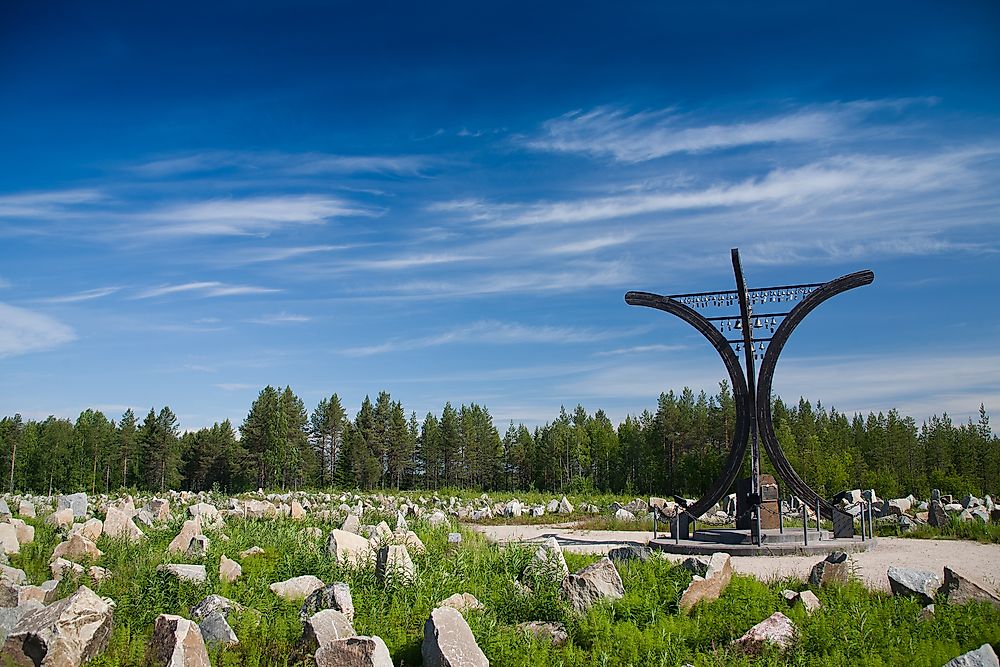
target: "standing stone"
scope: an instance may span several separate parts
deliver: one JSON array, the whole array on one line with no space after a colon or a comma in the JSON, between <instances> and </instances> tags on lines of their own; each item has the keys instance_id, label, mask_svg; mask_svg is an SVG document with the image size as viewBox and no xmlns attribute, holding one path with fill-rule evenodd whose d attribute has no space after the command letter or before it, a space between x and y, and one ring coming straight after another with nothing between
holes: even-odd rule
<instances>
[{"instance_id":1,"label":"standing stone","mask_svg":"<svg viewBox=\"0 0 1000 667\"><path fill-rule=\"evenodd\" d=\"M36 509L34 505L30 502L25 500L21 500L19 504L18 513L21 517L32 518L36 518Z\"/></svg>"},{"instance_id":2,"label":"standing stone","mask_svg":"<svg viewBox=\"0 0 1000 667\"><path fill-rule=\"evenodd\" d=\"M318 648L340 639L345 639L356 634L350 620L342 613L333 609L323 609L306 620L303 625L303 634L300 644L300 650L305 653L314 653Z\"/></svg>"},{"instance_id":3,"label":"standing stone","mask_svg":"<svg viewBox=\"0 0 1000 667\"><path fill-rule=\"evenodd\" d=\"M19 543L17 535L17 528L13 524L7 523L0 523L0 549L6 554L19 554Z\"/></svg>"},{"instance_id":4,"label":"standing stone","mask_svg":"<svg viewBox=\"0 0 1000 667\"><path fill-rule=\"evenodd\" d=\"M81 524L75 524L72 531L80 534L92 541L97 541L103 533L103 523L100 519L92 518Z\"/></svg>"},{"instance_id":5,"label":"standing stone","mask_svg":"<svg viewBox=\"0 0 1000 667\"><path fill-rule=\"evenodd\" d=\"M20 519L10 519L10 524L15 526L17 539L20 545L30 544L34 541L35 527L27 523Z\"/></svg>"},{"instance_id":6,"label":"standing stone","mask_svg":"<svg viewBox=\"0 0 1000 667\"><path fill-rule=\"evenodd\" d=\"M694 575L691 582L682 594L679 603L679 608L689 612L698 602L716 600L722 593L731 581L733 573L731 558L727 553L717 552L712 554L705 571L705 576Z\"/></svg>"},{"instance_id":7,"label":"standing stone","mask_svg":"<svg viewBox=\"0 0 1000 667\"><path fill-rule=\"evenodd\" d=\"M844 584L848 582L850 571L850 566L847 553L838 551L830 554L822 561L818 563L812 568L809 579L810 584L816 586L826 585L832 583Z\"/></svg>"},{"instance_id":8,"label":"standing stone","mask_svg":"<svg viewBox=\"0 0 1000 667\"><path fill-rule=\"evenodd\" d=\"M306 597L299 614L300 620L304 622L317 613L325 609L333 609L342 613L349 621L353 622L354 614L354 607L349 585L338 581L316 590Z\"/></svg>"},{"instance_id":9,"label":"standing stone","mask_svg":"<svg viewBox=\"0 0 1000 667\"><path fill-rule=\"evenodd\" d=\"M461 613L450 607L438 607L433 610L424 627L424 637L421 648L424 667L488 667L489 661L476 642L475 638Z\"/></svg>"},{"instance_id":10,"label":"standing stone","mask_svg":"<svg viewBox=\"0 0 1000 667\"><path fill-rule=\"evenodd\" d=\"M65 508L52 513L45 520L45 524L58 528L69 527L73 522L73 516L72 509L68 508Z\"/></svg>"},{"instance_id":11,"label":"standing stone","mask_svg":"<svg viewBox=\"0 0 1000 667\"><path fill-rule=\"evenodd\" d=\"M9 659L16 665L33 666L37 665L75 667L97 656L107 646L112 630L114 603L99 596L85 586L81 586L77 591L67 598L25 614L11 630L0 652L4 659Z\"/></svg>"},{"instance_id":12,"label":"standing stone","mask_svg":"<svg viewBox=\"0 0 1000 667\"><path fill-rule=\"evenodd\" d=\"M935 594L941 586L941 580L935 573L905 568L890 566L887 571L891 592L897 596L909 596L917 598L923 605L933 603Z\"/></svg>"},{"instance_id":13,"label":"standing stone","mask_svg":"<svg viewBox=\"0 0 1000 667\"><path fill-rule=\"evenodd\" d=\"M186 555L191 558L203 558L207 553L210 546L210 539L206 536L201 534L193 536L186 550Z\"/></svg>"},{"instance_id":14,"label":"standing stone","mask_svg":"<svg viewBox=\"0 0 1000 667\"><path fill-rule=\"evenodd\" d=\"M211 667L208 655L200 629L193 621L172 614L161 614L155 621L153 634L148 645L147 658L154 664L169 667Z\"/></svg>"},{"instance_id":15,"label":"standing stone","mask_svg":"<svg viewBox=\"0 0 1000 667\"><path fill-rule=\"evenodd\" d=\"M305 511L301 503L293 499L290 504L290 508L289 513L290 518L294 520L300 520L305 518Z\"/></svg>"},{"instance_id":16,"label":"standing stone","mask_svg":"<svg viewBox=\"0 0 1000 667\"><path fill-rule=\"evenodd\" d=\"M165 572L176 577L181 581L185 581L196 584L204 584L207 580L207 574L204 565L180 564L163 564L156 567L158 572Z\"/></svg>"},{"instance_id":17,"label":"standing stone","mask_svg":"<svg viewBox=\"0 0 1000 667\"><path fill-rule=\"evenodd\" d=\"M217 594L212 594L202 600L191 608L191 616L197 621L201 621L216 613L220 613L227 615L232 611L241 611L243 607L229 599Z\"/></svg>"},{"instance_id":18,"label":"standing stone","mask_svg":"<svg viewBox=\"0 0 1000 667\"><path fill-rule=\"evenodd\" d=\"M927 521L930 526L941 528L947 526L949 522L948 516L941 502L937 500L932 500L928 509L928 514Z\"/></svg>"},{"instance_id":19,"label":"standing stone","mask_svg":"<svg viewBox=\"0 0 1000 667\"><path fill-rule=\"evenodd\" d=\"M188 548L191 542L192 538L202 533L202 521L200 516L196 515L193 519L186 520L177 536L171 541L167 548L168 553L184 553Z\"/></svg>"},{"instance_id":20,"label":"standing stone","mask_svg":"<svg viewBox=\"0 0 1000 667\"><path fill-rule=\"evenodd\" d=\"M229 647L235 646L239 644L239 640L233 629L229 624L224 613L217 612L210 615L197 624L206 645L221 645Z\"/></svg>"},{"instance_id":21,"label":"standing stone","mask_svg":"<svg viewBox=\"0 0 1000 667\"><path fill-rule=\"evenodd\" d=\"M355 514L349 513L345 519L341 528L342 531L358 535L360 532L360 518Z\"/></svg>"},{"instance_id":22,"label":"standing stone","mask_svg":"<svg viewBox=\"0 0 1000 667\"><path fill-rule=\"evenodd\" d=\"M60 558L75 560L91 559L95 560L101 557L103 553L91 540L80 534L74 533L65 541L60 543L56 546L50 559L50 562Z\"/></svg>"},{"instance_id":23,"label":"standing stone","mask_svg":"<svg viewBox=\"0 0 1000 667\"><path fill-rule=\"evenodd\" d=\"M962 604L970 602L985 602L1000 608L1000 599L997 595L982 584L960 574L948 567L944 567L944 581L938 592L946 596L948 601L953 604Z\"/></svg>"},{"instance_id":24,"label":"standing stone","mask_svg":"<svg viewBox=\"0 0 1000 667\"><path fill-rule=\"evenodd\" d=\"M461 612L484 609L484 606L476 597L469 593L456 593L439 602L437 606L449 606Z\"/></svg>"},{"instance_id":25,"label":"standing stone","mask_svg":"<svg viewBox=\"0 0 1000 667\"><path fill-rule=\"evenodd\" d=\"M395 580L403 582L411 582L415 577L415 568L405 545L386 545L379 550L376 568L376 575L381 580Z\"/></svg>"},{"instance_id":26,"label":"standing stone","mask_svg":"<svg viewBox=\"0 0 1000 667\"><path fill-rule=\"evenodd\" d=\"M338 562L357 566L370 562L372 550L369 541L357 534L334 528L328 535L326 545L327 554L336 557Z\"/></svg>"},{"instance_id":27,"label":"standing stone","mask_svg":"<svg viewBox=\"0 0 1000 667\"><path fill-rule=\"evenodd\" d=\"M559 503L558 508L558 512L562 514L572 514L574 510L573 506L568 500L566 496L563 496Z\"/></svg>"},{"instance_id":28,"label":"standing stone","mask_svg":"<svg viewBox=\"0 0 1000 667\"><path fill-rule=\"evenodd\" d=\"M88 499L87 494L82 492L73 494L59 496L58 500L57 509L71 509L74 518L81 518L86 517L88 505Z\"/></svg>"},{"instance_id":29,"label":"standing stone","mask_svg":"<svg viewBox=\"0 0 1000 667\"><path fill-rule=\"evenodd\" d=\"M946 663L943 667L1000 667L1000 660L990 644L986 643L979 648L961 655Z\"/></svg>"},{"instance_id":30,"label":"standing stone","mask_svg":"<svg viewBox=\"0 0 1000 667\"><path fill-rule=\"evenodd\" d=\"M31 612L41 609L45 606L42 603L34 600L30 600L19 605L10 607L0 607L0 642L5 641L10 632L24 616Z\"/></svg>"},{"instance_id":31,"label":"standing stone","mask_svg":"<svg viewBox=\"0 0 1000 667\"><path fill-rule=\"evenodd\" d=\"M143 539L145 536L141 530L137 527L130 516L124 512L112 506L109 506L106 513L102 528L103 534L113 538L120 538L130 541Z\"/></svg>"},{"instance_id":32,"label":"standing stone","mask_svg":"<svg viewBox=\"0 0 1000 667\"><path fill-rule=\"evenodd\" d=\"M242 570L241 565L237 562L228 558L224 553L220 558L219 575L220 582L231 583L237 580L242 574Z\"/></svg>"},{"instance_id":33,"label":"standing stone","mask_svg":"<svg viewBox=\"0 0 1000 667\"><path fill-rule=\"evenodd\" d=\"M270 584L269 588L276 595L286 600L290 600L303 599L307 597L313 592L323 587L323 581L312 575L303 575L280 582Z\"/></svg>"},{"instance_id":34,"label":"standing stone","mask_svg":"<svg viewBox=\"0 0 1000 667\"><path fill-rule=\"evenodd\" d=\"M624 597L624 587L620 576L611 560L606 557L582 569L577 573L569 575L562 581L561 590L563 595L575 610L581 613L597 602L604 599L618 599Z\"/></svg>"},{"instance_id":35,"label":"standing stone","mask_svg":"<svg viewBox=\"0 0 1000 667\"><path fill-rule=\"evenodd\" d=\"M523 576L549 576L560 581L570 573L560 546L555 537L549 537L537 548L533 558L526 567Z\"/></svg>"},{"instance_id":36,"label":"standing stone","mask_svg":"<svg viewBox=\"0 0 1000 667\"><path fill-rule=\"evenodd\" d=\"M315 655L316 667L393 667L391 656L383 640L377 636L355 636L344 639L334 640L319 648Z\"/></svg>"},{"instance_id":37,"label":"standing stone","mask_svg":"<svg viewBox=\"0 0 1000 667\"><path fill-rule=\"evenodd\" d=\"M791 619L780 612L776 612L769 617L751 628L733 643L749 649L755 649L763 644L768 643L783 649L788 648L792 643L796 635L796 629Z\"/></svg>"}]
</instances>

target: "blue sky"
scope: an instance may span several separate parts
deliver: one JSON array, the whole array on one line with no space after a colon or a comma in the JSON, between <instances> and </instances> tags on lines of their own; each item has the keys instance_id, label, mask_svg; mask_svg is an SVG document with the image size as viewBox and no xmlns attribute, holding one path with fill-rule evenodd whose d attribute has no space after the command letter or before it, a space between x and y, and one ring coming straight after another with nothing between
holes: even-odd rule
<instances>
[{"instance_id":1,"label":"blue sky","mask_svg":"<svg viewBox=\"0 0 1000 667\"><path fill-rule=\"evenodd\" d=\"M309 405L337 391L352 413L365 395L385 389L420 416L450 401L486 403L498 422L543 423L577 402L618 419L654 406L658 392L687 385L713 392L725 372L712 350L681 322L623 303L627 289L671 293L731 287L730 247L740 247L750 284L823 281L865 267L876 272L876 283L827 303L796 332L776 373L775 392L793 400L803 394L850 412L898 408L919 418L945 410L959 418L1000 405L1000 301L997 297L1000 191L1000 8L994 3L603 3L210 3L7 3L0 12L0 414L71 416L94 406L116 418L125 407L172 406L186 429L242 417L263 384L291 385Z\"/></svg>"}]
</instances>

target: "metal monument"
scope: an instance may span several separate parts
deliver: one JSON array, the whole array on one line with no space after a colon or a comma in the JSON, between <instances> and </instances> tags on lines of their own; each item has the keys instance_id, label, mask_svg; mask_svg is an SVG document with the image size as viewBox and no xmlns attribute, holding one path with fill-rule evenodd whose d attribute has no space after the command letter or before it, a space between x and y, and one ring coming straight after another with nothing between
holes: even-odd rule
<instances>
[{"instance_id":1,"label":"metal monument","mask_svg":"<svg viewBox=\"0 0 1000 667\"><path fill-rule=\"evenodd\" d=\"M760 443L766 452L781 480L802 501L833 522L835 537L853 537L854 518L821 497L799 477L784 454L776 437L772 423L771 396L774 371L780 354L790 335L808 314L825 301L843 292L872 283L875 275L869 270L855 272L827 282L748 288L743 274L738 248L731 251L736 289L669 295L630 291L624 297L628 304L653 308L675 315L695 328L713 345L725 364L733 390L737 420L730 451L720 475L709 490L696 502L678 512L673 528L682 540L690 538L690 524L720 501L737 480L749 443L751 458L750 491L746 498L749 509L751 537L755 545L761 545L761 503ZM706 317L697 310L732 308L738 306L738 314ZM790 310L776 304L798 301ZM745 370L737 355L741 351L744 359ZM758 373L755 364L759 359L761 363Z\"/></svg>"}]
</instances>

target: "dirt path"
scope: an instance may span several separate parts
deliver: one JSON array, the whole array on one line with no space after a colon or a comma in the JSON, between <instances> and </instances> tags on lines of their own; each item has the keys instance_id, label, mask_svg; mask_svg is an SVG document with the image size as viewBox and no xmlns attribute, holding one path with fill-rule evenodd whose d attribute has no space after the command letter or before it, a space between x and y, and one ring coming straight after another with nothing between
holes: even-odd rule
<instances>
[{"instance_id":1,"label":"dirt path","mask_svg":"<svg viewBox=\"0 0 1000 667\"><path fill-rule=\"evenodd\" d=\"M941 577L945 565L975 576L994 587L1000 587L1000 545L952 540L930 540L895 538L879 538L877 547L870 551L852 555L857 575L872 588L888 590L887 568L892 565L937 572ZM630 531L594 531L573 529L564 525L473 526L494 542L538 541L551 536L557 538L565 550L581 553L606 553L617 546L632 544L644 545L652 536L652 532ZM738 572L755 576L763 580L788 577L807 578L812 566L821 558L817 556L784 556L780 557L733 557L734 569ZM672 560L682 560L684 556L667 555Z\"/></svg>"}]
</instances>

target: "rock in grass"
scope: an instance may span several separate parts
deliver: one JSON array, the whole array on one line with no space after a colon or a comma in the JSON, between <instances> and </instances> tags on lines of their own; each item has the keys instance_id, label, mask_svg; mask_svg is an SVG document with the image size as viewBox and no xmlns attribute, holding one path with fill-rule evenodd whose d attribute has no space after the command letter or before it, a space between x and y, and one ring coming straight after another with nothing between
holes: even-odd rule
<instances>
[{"instance_id":1,"label":"rock in grass","mask_svg":"<svg viewBox=\"0 0 1000 667\"><path fill-rule=\"evenodd\" d=\"M383 640L377 636L356 636L343 639L335 640L321 647L316 651L315 658L316 667L393 667L391 656Z\"/></svg>"},{"instance_id":2,"label":"rock in grass","mask_svg":"<svg viewBox=\"0 0 1000 667\"><path fill-rule=\"evenodd\" d=\"M235 646L239 644L239 639L232 628L227 621L226 616L223 612L215 612L197 624L205 645L220 645L231 647Z\"/></svg>"},{"instance_id":3,"label":"rock in grass","mask_svg":"<svg viewBox=\"0 0 1000 667\"><path fill-rule=\"evenodd\" d=\"M196 536L202 533L202 521L200 516L196 515L193 519L186 520L177 536L171 541L167 548L168 553L178 554L183 553L187 550L192 539Z\"/></svg>"},{"instance_id":4,"label":"rock in grass","mask_svg":"<svg viewBox=\"0 0 1000 667\"><path fill-rule=\"evenodd\" d=\"M219 575L220 582L231 583L237 580L242 574L242 570L241 565L237 562L228 558L224 553L220 558Z\"/></svg>"},{"instance_id":5,"label":"rock in grass","mask_svg":"<svg viewBox=\"0 0 1000 667\"><path fill-rule=\"evenodd\" d=\"M394 580L402 582L412 582L416 576L416 570L405 545L386 545L379 550L376 567L376 575L381 580Z\"/></svg>"},{"instance_id":6,"label":"rock in grass","mask_svg":"<svg viewBox=\"0 0 1000 667\"><path fill-rule=\"evenodd\" d=\"M347 583L337 582L325 586L312 592L305 600L300 610L300 620L304 622L317 613L325 609L333 609L343 613L348 620L353 622L354 614L354 607L351 592Z\"/></svg>"},{"instance_id":7,"label":"rock in grass","mask_svg":"<svg viewBox=\"0 0 1000 667\"><path fill-rule=\"evenodd\" d=\"M450 607L438 607L433 610L424 627L424 636L421 648L424 667L487 667L490 663L476 641L464 617L456 610Z\"/></svg>"},{"instance_id":8,"label":"rock in grass","mask_svg":"<svg viewBox=\"0 0 1000 667\"><path fill-rule=\"evenodd\" d=\"M103 532L103 523L100 519L92 518L86 521L82 524L74 524L71 534L76 533L80 534L90 540L95 542L99 539Z\"/></svg>"},{"instance_id":9,"label":"rock in grass","mask_svg":"<svg viewBox=\"0 0 1000 667\"><path fill-rule=\"evenodd\" d=\"M324 609L312 616L303 623L303 634L300 643L300 650L305 653L313 653L319 648L336 640L349 638L356 634L352 624L343 613L333 609Z\"/></svg>"},{"instance_id":10,"label":"rock in grass","mask_svg":"<svg viewBox=\"0 0 1000 667\"><path fill-rule=\"evenodd\" d=\"M35 527L27 523L20 519L13 518L9 519L9 523L15 527L17 539L20 545L30 544L34 541Z\"/></svg>"},{"instance_id":11,"label":"rock in grass","mask_svg":"<svg viewBox=\"0 0 1000 667\"><path fill-rule=\"evenodd\" d=\"M960 574L949 567L944 567L944 581L937 593L945 595L950 603L959 604L970 602L985 602L995 606L1000 606L1000 598L981 583Z\"/></svg>"},{"instance_id":12,"label":"rock in grass","mask_svg":"<svg viewBox=\"0 0 1000 667\"><path fill-rule=\"evenodd\" d=\"M568 634L564 624L557 622L530 621L521 623L515 626L521 631L539 640L547 640L557 647L562 646L568 641Z\"/></svg>"},{"instance_id":13,"label":"rock in grass","mask_svg":"<svg viewBox=\"0 0 1000 667\"><path fill-rule=\"evenodd\" d=\"M243 559L264 554L265 550L258 546L253 546L245 550L240 553L240 558L244 558Z\"/></svg>"},{"instance_id":14,"label":"rock in grass","mask_svg":"<svg viewBox=\"0 0 1000 667\"><path fill-rule=\"evenodd\" d=\"M210 547L210 539L206 536L201 534L193 536L185 552L189 558L201 558L206 555Z\"/></svg>"},{"instance_id":15,"label":"rock in grass","mask_svg":"<svg viewBox=\"0 0 1000 667\"><path fill-rule=\"evenodd\" d=\"M569 571L561 548L555 537L549 537L538 546L532 559L526 567L523 576L548 576L560 581L568 575Z\"/></svg>"},{"instance_id":16,"label":"rock in grass","mask_svg":"<svg viewBox=\"0 0 1000 667\"><path fill-rule=\"evenodd\" d=\"M33 503L26 500L21 500L18 509L18 513L21 517L32 518L36 518L36 509Z\"/></svg>"},{"instance_id":17,"label":"rock in grass","mask_svg":"<svg viewBox=\"0 0 1000 667\"><path fill-rule=\"evenodd\" d=\"M977 649L968 652L955 658L944 665L943 667L1000 667L1000 660L990 644L986 643Z\"/></svg>"},{"instance_id":18,"label":"rock in grass","mask_svg":"<svg viewBox=\"0 0 1000 667\"><path fill-rule=\"evenodd\" d=\"M67 576L73 577L82 575L86 572L82 566L78 564L63 558L57 558L51 561L49 566L53 579L60 580Z\"/></svg>"},{"instance_id":19,"label":"rock in grass","mask_svg":"<svg viewBox=\"0 0 1000 667\"><path fill-rule=\"evenodd\" d=\"M941 502L936 500L932 500L928 509L927 523L932 526L940 528L948 525L949 521L948 516Z\"/></svg>"},{"instance_id":20,"label":"rock in grass","mask_svg":"<svg viewBox=\"0 0 1000 667\"><path fill-rule=\"evenodd\" d=\"M812 568L809 579L809 583L814 586L826 585L831 583L846 584L849 578L850 570L850 565L847 553L838 551L830 554L823 560L818 563Z\"/></svg>"},{"instance_id":21,"label":"rock in grass","mask_svg":"<svg viewBox=\"0 0 1000 667\"><path fill-rule=\"evenodd\" d=\"M790 606L800 601L808 615L810 615L821 607L821 603L815 594L809 590L798 592L786 589L782 591L782 595L786 601Z\"/></svg>"},{"instance_id":22,"label":"rock in grass","mask_svg":"<svg viewBox=\"0 0 1000 667\"><path fill-rule=\"evenodd\" d=\"M238 611L242 610L242 606L223 596L215 594L206 597L191 608L191 616L197 621L201 621L213 614L222 612L226 616L232 611Z\"/></svg>"},{"instance_id":23,"label":"rock in grass","mask_svg":"<svg viewBox=\"0 0 1000 667\"><path fill-rule=\"evenodd\" d=\"M58 528L68 527L72 525L74 517L71 509L66 508L64 509L55 511L45 519L45 524Z\"/></svg>"},{"instance_id":24,"label":"rock in grass","mask_svg":"<svg viewBox=\"0 0 1000 667\"><path fill-rule=\"evenodd\" d=\"M57 510L70 509L75 519L87 516L88 500L87 494L82 492L73 494L59 496L57 503Z\"/></svg>"},{"instance_id":25,"label":"rock in grass","mask_svg":"<svg viewBox=\"0 0 1000 667\"><path fill-rule=\"evenodd\" d=\"M887 571L891 592L897 596L910 596L915 598L923 604L933 603L935 594L941 586L941 580L935 573L931 572L890 566Z\"/></svg>"},{"instance_id":26,"label":"rock in grass","mask_svg":"<svg viewBox=\"0 0 1000 667\"><path fill-rule=\"evenodd\" d=\"M276 595L286 600L292 600L303 599L307 597L317 589L321 589L324 585L320 579L312 575L301 575L303 576L294 577L284 581L270 584L269 588Z\"/></svg>"},{"instance_id":27,"label":"rock in grass","mask_svg":"<svg viewBox=\"0 0 1000 667\"><path fill-rule=\"evenodd\" d=\"M0 549L6 554L18 554L20 546L17 536L17 529L13 524L7 523L0 523Z\"/></svg>"},{"instance_id":28,"label":"rock in grass","mask_svg":"<svg viewBox=\"0 0 1000 667\"><path fill-rule=\"evenodd\" d=\"M705 601L709 602L717 599L729 584L733 574L731 559L729 555L718 551L712 555L706 568L704 577L694 575L691 582L680 598L679 605L680 609L688 611L699 602Z\"/></svg>"},{"instance_id":29,"label":"rock in grass","mask_svg":"<svg viewBox=\"0 0 1000 667\"><path fill-rule=\"evenodd\" d=\"M155 620L153 633L147 649L147 658L150 663L170 667L211 667L207 650L199 627L194 622L176 615L162 614Z\"/></svg>"},{"instance_id":30,"label":"rock in grass","mask_svg":"<svg viewBox=\"0 0 1000 667\"><path fill-rule=\"evenodd\" d=\"M618 599L624 597L624 587L620 576L611 560L605 557L573 574L569 575L562 581L561 588L562 594L576 611L582 612L601 600L610 599Z\"/></svg>"},{"instance_id":31,"label":"rock in grass","mask_svg":"<svg viewBox=\"0 0 1000 667\"><path fill-rule=\"evenodd\" d=\"M164 572L176 577L180 580L196 584L204 584L207 580L207 574L204 565L182 564L162 564L157 567L157 571Z\"/></svg>"},{"instance_id":32,"label":"rock in grass","mask_svg":"<svg viewBox=\"0 0 1000 667\"><path fill-rule=\"evenodd\" d=\"M101 557L103 553L94 542L78 533L75 533L70 535L66 541L62 542L55 547L50 562L62 558L69 560L95 560Z\"/></svg>"},{"instance_id":33,"label":"rock in grass","mask_svg":"<svg viewBox=\"0 0 1000 667\"><path fill-rule=\"evenodd\" d=\"M6 607L0 607L0 642L4 641L12 630L24 616L30 612L38 610L44 607L42 603L35 600L30 600L16 606Z\"/></svg>"},{"instance_id":34,"label":"rock in grass","mask_svg":"<svg viewBox=\"0 0 1000 667\"><path fill-rule=\"evenodd\" d=\"M652 556L652 552L649 547L636 545L627 545L618 547L609 551L608 556L613 562L632 560L648 561Z\"/></svg>"},{"instance_id":35,"label":"rock in grass","mask_svg":"<svg viewBox=\"0 0 1000 667\"><path fill-rule=\"evenodd\" d=\"M765 644L771 644L782 649L788 648L794 641L796 634L796 629L791 619L780 612L775 612L771 616L750 628L746 633L733 643L748 649L756 649Z\"/></svg>"},{"instance_id":36,"label":"rock in grass","mask_svg":"<svg viewBox=\"0 0 1000 667\"><path fill-rule=\"evenodd\" d=\"M476 597L469 593L456 593L438 603L438 606L446 606L451 607L461 612L484 609L484 606Z\"/></svg>"},{"instance_id":37,"label":"rock in grass","mask_svg":"<svg viewBox=\"0 0 1000 667\"><path fill-rule=\"evenodd\" d=\"M558 508L558 512L562 514L572 514L574 510L573 506L568 500L566 496L563 496L559 502Z\"/></svg>"},{"instance_id":38,"label":"rock in grass","mask_svg":"<svg viewBox=\"0 0 1000 667\"><path fill-rule=\"evenodd\" d=\"M372 556L371 545L367 539L354 533L335 529L328 534L326 548L328 554L335 557L341 563L358 566L370 563Z\"/></svg>"},{"instance_id":39,"label":"rock in grass","mask_svg":"<svg viewBox=\"0 0 1000 667\"><path fill-rule=\"evenodd\" d=\"M102 598L85 586L81 586L74 594L47 607L26 612L11 630L4 643L0 655L18 665L44 665L76 667L88 660L95 658L107 646L112 630L114 603Z\"/></svg>"},{"instance_id":40,"label":"rock in grass","mask_svg":"<svg viewBox=\"0 0 1000 667\"><path fill-rule=\"evenodd\" d=\"M360 519L356 514L348 513L342 525L341 530L352 534L359 535L360 531Z\"/></svg>"},{"instance_id":41,"label":"rock in grass","mask_svg":"<svg viewBox=\"0 0 1000 667\"><path fill-rule=\"evenodd\" d=\"M141 540L146 537L143 532L137 527L130 516L124 512L110 505L107 510L102 530L103 534L113 538L118 538L130 541Z\"/></svg>"}]
</instances>

